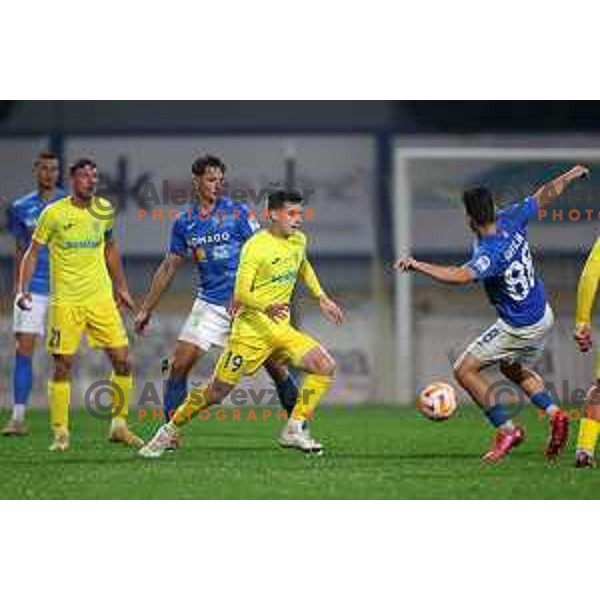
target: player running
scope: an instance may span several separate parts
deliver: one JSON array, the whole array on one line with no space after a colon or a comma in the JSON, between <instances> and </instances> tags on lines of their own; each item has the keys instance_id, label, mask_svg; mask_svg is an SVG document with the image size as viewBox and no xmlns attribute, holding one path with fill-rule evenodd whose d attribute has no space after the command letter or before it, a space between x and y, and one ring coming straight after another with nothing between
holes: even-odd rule
<instances>
[{"instance_id":1,"label":"player running","mask_svg":"<svg viewBox=\"0 0 600 600\"><path fill-rule=\"evenodd\" d=\"M37 336L44 336L49 290L49 259L46 249L42 249L31 283L31 311L22 310L15 302L13 314L16 353L13 369L13 407L11 417L1 433L6 436L21 436L29 434L25 419L26 407L30 397L33 380L33 358ZM57 186L60 174L59 158L52 152L41 152L34 163L33 169L38 189L14 201L8 212L8 228L15 238L15 288L16 290L21 262L41 213L45 207L65 195L64 191Z\"/></svg>"},{"instance_id":2,"label":"player running","mask_svg":"<svg viewBox=\"0 0 600 600\"><path fill-rule=\"evenodd\" d=\"M307 237L300 231L303 217L302 197L297 193L280 191L270 195L267 207L271 214L269 228L256 233L243 247L236 279L234 297L239 309L234 320L229 341L216 366L212 380L206 387L193 389L167 424L163 425L140 452L142 457L159 457L171 444L179 429L197 413L226 398L242 376L254 374L269 357L290 362L305 373L294 409L279 438L280 445L310 453L321 453L322 447L303 426L332 384L335 367L334 359L316 340L292 327L289 318L289 303L298 278L302 279L307 288L318 301L322 312L327 319L336 324L342 324L343 312L324 292L306 256Z\"/></svg>"},{"instance_id":3,"label":"player running","mask_svg":"<svg viewBox=\"0 0 600 600\"><path fill-rule=\"evenodd\" d=\"M69 449L69 428L70 381L74 354L77 351L82 333L87 332L90 347L104 349L114 369L111 379L114 411L108 439L133 447L140 447L143 443L127 426L128 405L133 386L127 336L113 296L113 288L118 301L133 311L133 304L124 275L116 243L113 237L114 208L108 200L94 195L97 183L97 167L92 160L83 157L70 168L72 194L48 206L41 215L30 245L23 258L16 301L22 310L32 310L32 279L42 248L47 246L50 254L50 300L47 333L47 348L53 359L53 371L48 387L51 426L55 436L50 451L65 451Z\"/></svg>"},{"instance_id":4,"label":"player running","mask_svg":"<svg viewBox=\"0 0 600 600\"><path fill-rule=\"evenodd\" d=\"M575 340L581 352L588 352L592 347L592 338L591 315L600 278L600 239L598 239L590 253L580 277L577 294ZM589 468L595 466L594 455L600 431L600 353L597 352L595 370L595 383L587 392L585 408L585 417L580 421L575 464L576 468Z\"/></svg>"},{"instance_id":5,"label":"player running","mask_svg":"<svg viewBox=\"0 0 600 600\"><path fill-rule=\"evenodd\" d=\"M497 403L489 381L481 372L486 367L499 363L501 372L524 391L534 405L550 415L550 435L545 451L546 459L554 459L565 447L568 436L568 421L545 388L544 380L531 368L541 356L554 321L553 313L547 302L543 284L540 278L536 276L527 239L527 225L530 218L553 201L570 183L587 175L589 170L583 166L577 166L540 188L532 197L497 213L490 192L482 187L465 190L463 199L470 228L478 236L471 260L463 266L440 266L426 263L410 258L400 260L395 264L399 270L420 272L442 283L463 285L476 281L482 281L489 300L496 310L499 318L491 327L470 344L454 365L454 373L458 382L484 411L497 432L492 448L482 458L488 462L497 462L525 440L524 428L514 424L501 404Z\"/></svg>"},{"instance_id":6,"label":"player running","mask_svg":"<svg viewBox=\"0 0 600 600\"><path fill-rule=\"evenodd\" d=\"M231 326L230 307L239 259L243 244L260 228L257 219L251 218L247 205L234 203L230 198L221 196L226 165L216 156L204 155L192 164L192 181L197 203L188 211L183 211L172 229L169 251L154 275L150 288L135 319L136 332L142 333L149 322L153 311L186 257L191 257L197 266L198 282L195 301L178 339L170 366L163 405L166 423L187 396L187 378L195 363L215 346L222 348L226 346ZM282 405L290 415L298 394L297 385L285 366L267 360L266 368L273 379Z\"/></svg>"}]
</instances>

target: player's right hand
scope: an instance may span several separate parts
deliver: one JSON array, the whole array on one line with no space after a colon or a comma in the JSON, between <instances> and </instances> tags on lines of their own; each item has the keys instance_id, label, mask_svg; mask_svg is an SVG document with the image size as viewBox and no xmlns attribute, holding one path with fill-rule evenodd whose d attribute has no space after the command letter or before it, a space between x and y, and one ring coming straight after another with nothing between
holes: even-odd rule
<instances>
[{"instance_id":1,"label":"player's right hand","mask_svg":"<svg viewBox=\"0 0 600 600\"><path fill-rule=\"evenodd\" d=\"M30 311L32 307L32 296L30 292L22 292L17 294L16 301L17 306L22 310L26 311Z\"/></svg>"},{"instance_id":2,"label":"player's right hand","mask_svg":"<svg viewBox=\"0 0 600 600\"><path fill-rule=\"evenodd\" d=\"M574 338L577 344L580 351L584 353L589 351L591 349L593 344L592 339L592 335L591 326L588 324L581 324L576 326L574 334Z\"/></svg>"},{"instance_id":3,"label":"player's right hand","mask_svg":"<svg viewBox=\"0 0 600 600\"><path fill-rule=\"evenodd\" d=\"M266 308L265 312L273 321L277 322L288 318L289 314L289 305L284 303L275 303Z\"/></svg>"},{"instance_id":4,"label":"player's right hand","mask_svg":"<svg viewBox=\"0 0 600 600\"><path fill-rule=\"evenodd\" d=\"M145 309L141 309L135 316L134 321L134 328L135 332L139 335L143 335L144 332L150 321L151 313Z\"/></svg>"}]
</instances>

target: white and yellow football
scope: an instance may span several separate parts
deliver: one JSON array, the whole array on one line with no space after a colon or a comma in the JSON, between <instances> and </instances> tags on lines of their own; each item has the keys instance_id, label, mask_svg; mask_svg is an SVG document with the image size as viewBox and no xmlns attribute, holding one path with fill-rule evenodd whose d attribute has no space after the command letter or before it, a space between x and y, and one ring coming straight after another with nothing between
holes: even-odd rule
<instances>
[{"instance_id":1,"label":"white and yellow football","mask_svg":"<svg viewBox=\"0 0 600 600\"><path fill-rule=\"evenodd\" d=\"M431 420L438 421L446 420L453 416L457 409L458 405L454 388L448 383L441 381L437 381L429 384L421 391L417 400L417 408L422 415Z\"/></svg>"}]
</instances>

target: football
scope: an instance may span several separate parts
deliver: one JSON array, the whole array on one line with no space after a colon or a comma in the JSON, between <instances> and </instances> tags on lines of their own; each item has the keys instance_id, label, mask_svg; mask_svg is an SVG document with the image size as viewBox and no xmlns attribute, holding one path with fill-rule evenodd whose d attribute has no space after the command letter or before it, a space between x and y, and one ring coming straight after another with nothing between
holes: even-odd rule
<instances>
[{"instance_id":1,"label":"football","mask_svg":"<svg viewBox=\"0 0 600 600\"><path fill-rule=\"evenodd\" d=\"M417 408L422 415L431 420L438 421L448 420L456 412L457 406L456 394L454 389L450 384L440 381L428 384L420 393L417 402Z\"/></svg>"}]
</instances>

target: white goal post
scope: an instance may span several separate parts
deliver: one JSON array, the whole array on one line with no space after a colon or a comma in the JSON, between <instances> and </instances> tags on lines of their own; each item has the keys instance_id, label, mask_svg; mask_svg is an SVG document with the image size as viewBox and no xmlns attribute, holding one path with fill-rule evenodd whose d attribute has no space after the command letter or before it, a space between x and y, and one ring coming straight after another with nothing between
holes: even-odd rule
<instances>
[{"instance_id":1,"label":"white goal post","mask_svg":"<svg viewBox=\"0 0 600 600\"><path fill-rule=\"evenodd\" d=\"M394 250L397 257L414 254L418 235L423 235L423 227L419 230L415 212L415 195L413 173L420 168L421 181L426 176L424 167L427 163L443 165L441 172L457 164L459 172L461 163L480 161L504 166L513 163L517 165L525 162L550 164L555 163L600 163L600 140L591 138L577 141L578 145L565 145L565 140L534 137L509 138L494 137L492 145L489 138L480 144L452 138L445 139L433 138L429 140L397 137L394 148L393 214ZM399 402L407 403L413 400L419 388L426 382L418 380L417 374L422 370L416 362L416 345L424 341L414 338L415 316L413 301L414 286L413 277L397 275L395 279L395 330L396 368L395 394ZM457 211L463 220L462 212L455 206L439 213L438 222L430 221L430 235L442 239L448 226L446 217L451 211ZM593 223L580 226L586 240L593 234L595 227ZM439 378L447 379L450 374L447 363ZM584 242L585 249L590 247ZM589 142L591 147L584 147Z\"/></svg>"}]
</instances>

